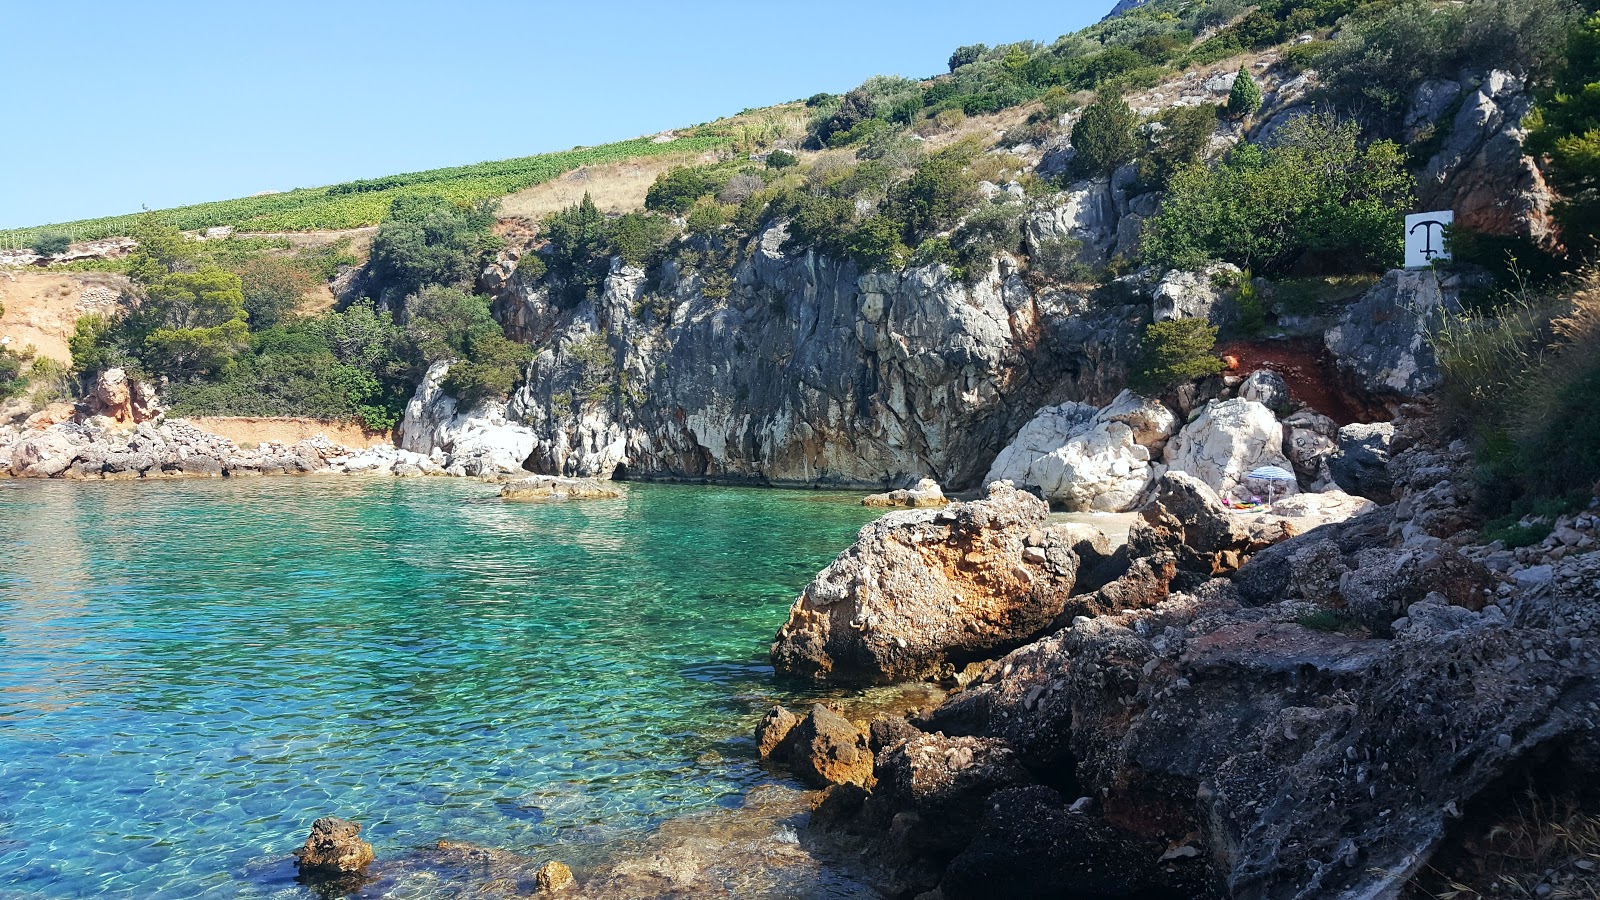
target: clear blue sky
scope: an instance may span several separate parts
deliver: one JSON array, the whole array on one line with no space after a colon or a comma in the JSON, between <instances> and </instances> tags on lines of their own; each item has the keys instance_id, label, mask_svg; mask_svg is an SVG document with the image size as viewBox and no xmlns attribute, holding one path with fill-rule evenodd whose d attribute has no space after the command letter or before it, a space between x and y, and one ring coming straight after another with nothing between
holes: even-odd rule
<instances>
[{"instance_id":1,"label":"clear blue sky","mask_svg":"<svg viewBox=\"0 0 1600 900\"><path fill-rule=\"evenodd\" d=\"M84 2L65 4L3 0L0 72L12 93L0 129L0 229L156 208L601 143L709 120L748 108L851 87L874 74L926 76L943 70L949 51L962 43L1052 39L1100 19L1113 1L753 0L749 2L524 2L468 0L452 3L275 0L271 2Z\"/></svg>"}]
</instances>

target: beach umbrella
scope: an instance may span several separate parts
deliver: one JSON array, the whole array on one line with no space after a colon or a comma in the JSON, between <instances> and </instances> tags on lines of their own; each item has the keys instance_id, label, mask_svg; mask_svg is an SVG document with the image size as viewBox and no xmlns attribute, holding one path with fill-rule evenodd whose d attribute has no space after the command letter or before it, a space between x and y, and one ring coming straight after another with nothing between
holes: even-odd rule
<instances>
[{"instance_id":1,"label":"beach umbrella","mask_svg":"<svg viewBox=\"0 0 1600 900\"><path fill-rule=\"evenodd\" d=\"M1248 478L1272 482L1297 482L1296 476L1284 468L1275 466L1264 466L1253 470L1248 474Z\"/></svg>"}]
</instances>

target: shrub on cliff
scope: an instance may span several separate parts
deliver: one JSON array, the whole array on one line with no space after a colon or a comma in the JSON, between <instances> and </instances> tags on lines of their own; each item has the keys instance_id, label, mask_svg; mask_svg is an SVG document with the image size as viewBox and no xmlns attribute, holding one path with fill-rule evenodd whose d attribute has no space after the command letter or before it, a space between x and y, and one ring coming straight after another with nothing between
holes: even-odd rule
<instances>
[{"instance_id":1,"label":"shrub on cliff","mask_svg":"<svg viewBox=\"0 0 1600 900\"><path fill-rule=\"evenodd\" d=\"M544 221L542 230L549 242L546 261L550 275L557 280L562 290L558 295L569 306L597 294L599 286L606 274L609 262L609 234L608 223L587 192L579 203L550 215Z\"/></svg>"},{"instance_id":2,"label":"shrub on cliff","mask_svg":"<svg viewBox=\"0 0 1600 900\"><path fill-rule=\"evenodd\" d=\"M72 242L71 236L63 232L41 231L32 243L32 250L41 256L49 257L61 254L68 250Z\"/></svg>"},{"instance_id":3,"label":"shrub on cliff","mask_svg":"<svg viewBox=\"0 0 1600 900\"><path fill-rule=\"evenodd\" d=\"M1592 257L1600 236L1600 13L1574 26L1568 38L1565 63L1556 80L1553 94L1534 111L1528 122L1529 134L1526 146L1530 151L1548 156L1554 181L1564 197L1557 211L1568 247L1580 257Z\"/></svg>"},{"instance_id":4,"label":"shrub on cliff","mask_svg":"<svg viewBox=\"0 0 1600 900\"><path fill-rule=\"evenodd\" d=\"M1179 319L1149 324L1141 337L1139 362L1133 380L1134 388L1151 395L1158 395L1182 384L1221 373L1224 364L1213 352L1218 329L1202 319Z\"/></svg>"},{"instance_id":5,"label":"shrub on cliff","mask_svg":"<svg viewBox=\"0 0 1600 900\"><path fill-rule=\"evenodd\" d=\"M250 327L256 331L273 327L292 317L304 297L318 287L317 278L305 265L296 260L272 256L262 256L245 261L237 266L236 271L240 278L245 307Z\"/></svg>"},{"instance_id":6,"label":"shrub on cliff","mask_svg":"<svg viewBox=\"0 0 1600 900\"><path fill-rule=\"evenodd\" d=\"M469 285L501 242L491 231L495 218L491 205L485 202L464 207L439 198L422 196L397 196L373 241L367 279L374 298L386 292L396 298L407 296L429 285Z\"/></svg>"},{"instance_id":7,"label":"shrub on cliff","mask_svg":"<svg viewBox=\"0 0 1600 900\"><path fill-rule=\"evenodd\" d=\"M23 375L24 359L19 355L5 347L0 347L0 401L8 400L23 393L28 388L28 379Z\"/></svg>"},{"instance_id":8,"label":"shrub on cliff","mask_svg":"<svg viewBox=\"0 0 1600 900\"><path fill-rule=\"evenodd\" d=\"M1262 92L1251 76L1247 67L1241 66L1229 94L1227 105L1228 111L1233 117L1243 119L1259 110L1263 102Z\"/></svg>"},{"instance_id":9,"label":"shrub on cliff","mask_svg":"<svg viewBox=\"0 0 1600 900\"><path fill-rule=\"evenodd\" d=\"M908 179L890 188L885 213L905 224L905 236L914 243L953 227L958 220L978 199L976 178L968 167L981 148L973 141L961 141L935 153L922 160Z\"/></svg>"},{"instance_id":10,"label":"shrub on cliff","mask_svg":"<svg viewBox=\"0 0 1600 900\"><path fill-rule=\"evenodd\" d=\"M1081 176L1108 176L1120 167L1134 159L1140 148L1137 132L1139 118L1122 98L1104 92L1089 106L1074 125L1071 134L1071 143L1076 152L1073 162L1074 171Z\"/></svg>"},{"instance_id":11,"label":"shrub on cliff","mask_svg":"<svg viewBox=\"0 0 1600 900\"><path fill-rule=\"evenodd\" d=\"M1174 176L1161 211L1149 222L1143 251L1147 260L1169 268L1195 268L1210 260L1224 260L1267 275L1282 275L1301 263L1336 269L1382 269L1397 264L1403 247L1403 214L1410 207L1412 181L1398 146L1384 141L1361 147L1357 125L1322 116L1306 116L1284 126L1273 146L1240 145L1215 169L1196 163Z\"/></svg>"},{"instance_id":12,"label":"shrub on cliff","mask_svg":"<svg viewBox=\"0 0 1600 900\"><path fill-rule=\"evenodd\" d=\"M1537 73L1547 68L1557 58L1566 30L1574 20L1577 7L1569 0L1473 0L1458 4L1437 4L1422 0L1411 0L1352 17L1317 62L1325 96L1337 105L1393 119L1405 111L1418 85L1430 77L1455 78L1464 67L1481 70L1495 68Z\"/></svg>"},{"instance_id":13,"label":"shrub on cliff","mask_svg":"<svg viewBox=\"0 0 1600 900\"><path fill-rule=\"evenodd\" d=\"M453 362L443 386L452 395L467 405L485 399L503 399L512 391L531 355L531 347L506 339L501 326L492 318L489 299L452 288L431 287L408 299L405 335L419 370L442 359Z\"/></svg>"},{"instance_id":14,"label":"shrub on cliff","mask_svg":"<svg viewBox=\"0 0 1600 900\"><path fill-rule=\"evenodd\" d=\"M1163 189L1176 172L1203 159L1216 130L1218 118L1216 105L1200 104L1193 106L1174 107L1163 110L1155 118L1161 129L1151 129L1146 149L1139 161L1138 174L1141 182L1152 189Z\"/></svg>"},{"instance_id":15,"label":"shrub on cliff","mask_svg":"<svg viewBox=\"0 0 1600 900\"><path fill-rule=\"evenodd\" d=\"M626 265L648 268L658 262L663 256L677 232L671 221L661 216L646 212L632 212L619 217L608 226L610 248Z\"/></svg>"}]
</instances>

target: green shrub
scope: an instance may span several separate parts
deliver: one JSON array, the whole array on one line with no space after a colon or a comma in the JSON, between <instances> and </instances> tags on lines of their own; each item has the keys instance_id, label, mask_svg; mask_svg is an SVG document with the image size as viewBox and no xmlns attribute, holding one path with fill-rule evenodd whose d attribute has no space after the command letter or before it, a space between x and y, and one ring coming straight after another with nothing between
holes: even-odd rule
<instances>
[{"instance_id":1,"label":"green shrub","mask_svg":"<svg viewBox=\"0 0 1600 900\"><path fill-rule=\"evenodd\" d=\"M905 237L917 242L949 229L977 201L977 180L968 167L979 151L979 144L964 140L932 154L918 164L910 178L891 189L887 203L889 215L905 224Z\"/></svg>"},{"instance_id":2,"label":"green shrub","mask_svg":"<svg viewBox=\"0 0 1600 900\"><path fill-rule=\"evenodd\" d=\"M661 216L646 212L632 212L621 216L609 224L610 249L627 265L648 268L660 261L677 232L671 221Z\"/></svg>"},{"instance_id":3,"label":"green shrub","mask_svg":"<svg viewBox=\"0 0 1600 900\"><path fill-rule=\"evenodd\" d=\"M548 216L543 224L543 232L549 240L546 262L550 275L559 281L563 301L570 305L596 295L609 267L609 225L587 192L579 203Z\"/></svg>"},{"instance_id":4,"label":"green shrub","mask_svg":"<svg viewBox=\"0 0 1600 900\"><path fill-rule=\"evenodd\" d=\"M296 260L280 257L264 256L248 260L237 267L236 271L240 278L245 310L252 329L261 330L273 327L293 316L305 296L318 287L317 277L304 265Z\"/></svg>"},{"instance_id":5,"label":"green shrub","mask_svg":"<svg viewBox=\"0 0 1600 900\"><path fill-rule=\"evenodd\" d=\"M1000 204L986 203L972 211L953 235L955 244L961 249L966 265L971 266L981 262L986 263L999 251L1018 253L1022 239L1022 220L1025 211L1022 204L1012 202Z\"/></svg>"},{"instance_id":6,"label":"green shrub","mask_svg":"<svg viewBox=\"0 0 1600 900\"><path fill-rule=\"evenodd\" d=\"M544 278L548 270L547 264L543 256L538 251L531 251L525 253L519 258L515 267L515 272L530 282L536 282Z\"/></svg>"},{"instance_id":7,"label":"green shrub","mask_svg":"<svg viewBox=\"0 0 1600 900\"><path fill-rule=\"evenodd\" d=\"M72 240L71 235L61 232L41 231L33 242L32 247L35 253L45 257L53 257L66 252L70 247Z\"/></svg>"},{"instance_id":8,"label":"green shrub","mask_svg":"<svg viewBox=\"0 0 1600 900\"><path fill-rule=\"evenodd\" d=\"M18 354L5 347L0 347L0 402L6 401L23 393L29 387L29 379L22 373L26 361Z\"/></svg>"},{"instance_id":9,"label":"green shrub","mask_svg":"<svg viewBox=\"0 0 1600 900\"><path fill-rule=\"evenodd\" d=\"M675 167L658 175L647 192L645 200L645 209L678 214L685 213L698 198L715 193L716 186L703 169L696 167Z\"/></svg>"},{"instance_id":10,"label":"green shrub","mask_svg":"<svg viewBox=\"0 0 1600 900\"><path fill-rule=\"evenodd\" d=\"M1430 77L1454 78L1462 68L1488 69L1497 68L1528 72L1544 71L1553 61L1575 11L1569 0L1471 0L1458 4L1436 4L1423 0L1407 0L1352 19L1346 23L1319 62L1325 96L1336 105L1391 118L1399 116L1408 107L1417 86Z\"/></svg>"},{"instance_id":11,"label":"green shrub","mask_svg":"<svg viewBox=\"0 0 1600 900\"><path fill-rule=\"evenodd\" d=\"M1071 143L1076 152L1072 165L1078 174L1107 176L1135 158L1141 148L1137 132L1139 117L1120 97L1102 93L1083 113L1073 127L1071 134Z\"/></svg>"},{"instance_id":12,"label":"green shrub","mask_svg":"<svg viewBox=\"0 0 1600 900\"><path fill-rule=\"evenodd\" d=\"M1215 170L1194 164L1175 175L1160 213L1149 222L1144 249L1147 260L1172 268L1193 268L1218 258L1269 275L1281 275L1310 255L1329 267L1385 269L1397 263L1403 246L1403 213L1410 207L1412 178L1405 170L1399 147L1384 141L1360 147L1357 125L1322 116L1305 116L1284 127L1272 147L1242 144Z\"/></svg>"},{"instance_id":13,"label":"green shrub","mask_svg":"<svg viewBox=\"0 0 1600 900\"><path fill-rule=\"evenodd\" d=\"M1523 525L1518 516L1512 515L1498 518L1486 523L1482 531L1482 537L1485 542L1501 541L1507 549L1516 549L1533 546L1540 543L1552 533L1553 527L1549 521L1536 520Z\"/></svg>"},{"instance_id":14,"label":"green shrub","mask_svg":"<svg viewBox=\"0 0 1600 900\"><path fill-rule=\"evenodd\" d=\"M1083 242L1070 238L1056 238L1041 242L1033 248L1029 258L1030 270L1048 281L1071 283L1089 281L1093 276L1092 268L1080 260L1083 249Z\"/></svg>"},{"instance_id":15,"label":"green shrub","mask_svg":"<svg viewBox=\"0 0 1600 900\"><path fill-rule=\"evenodd\" d=\"M1238 72L1227 101L1227 109L1234 118L1245 118L1259 110L1263 102L1262 92L1250 74L1247 67L1242 66Z\"/></svg>"},{"instance_id":16,"label":"green shrub","mask_svg":"<svg viewBox=\"0 0 1600 900\"><path fill-rule=\"evenodd\" d=\"M464 207L437 198L401 196L393 201L388 215L374 239L368 271L372 294L375 298L386 291L397 297L409 296L427 285L469 285L481 269L487 258L502 245L492 231L495 218L491 205L481 204Z\"/></svg>"},{"instance_id":17,"label":"green shrub","mask_svg":"<svg viewBox=\"0 0 1600 900\"><path fill-rule=\"evenodd\" d=\"M732 219L732 209L709 197L705 197L697 201L686 215L686 228L690 234L703 237L715 234Z\"/></svg>"},{"instance_id":18,"label":"green shrub","mask_svg":"<svg viewBox=\"0 0 1600 900\"><path fill-rule=\"evenodd\" d=\"M1156 117L1155 121L1164 127L1152 130L1145 152L1139 162L1138 173L1141 183L1153 189L1163 189L1177 171L1203 160L1215 133L1218 119L1216 105L1200 104L1194 106L1174 107L1163 110Z\"/></svg>"},{"instance_id":19,"label":"green shrub","mask_svg":"<svg viewBox=\"0 0 1600 900\"><path fill-rule=\"evenodd\" d=\"M1567 40L1565 63L1556 80L1554 94L1536 108L1528 121L1529 133L1526 145L1530 151L1545 154L1550 160L1552 176L1564 199L1556 211L1570 249L1580 258L1594 255L1600 235L1600 13L1574 26Z\"/></svg>"},{"instance_id":20,"label":"green shrub","mask_svg":"<svg viewBox=\"0 0 1600 900\"><path fill-rule=\"evenodd\" d=\"M915 266L924 266L942 264L951 269L952 277L959 281L964 278L965 272L961 264L961 256L947 237L935 237L923 241L913 253L911 264Z\"/></svg>"},{"instance_id":21,"label":"green shrub","mask_svg":"<svg viewBox=\"0 0 1600 900\"><path fill-rule=\"evenodd\" d=\"M1133 380L1137 389L1150 394L1161 394L1180 385L1221 373L1224 363L1213 353L1218 329L1202 319L1180 319L1149 324L1146 328L1140 341L1140 358Z\"/></svg>"},{"instance_id":22,"label":"green shrub","mask_svg":"<svg viewBox=\"0 0 1600 900\"><path fill-rule=\"evenodd\" d=\"M1318 67L1332 45L1330 41L1314 40L1293 45L1284 49L1281 55L1282 62L1293 72L1300 73Z\"/></svg>"},{"instance_id":23,"label":"green shrub","mask_svg":"<svg viewBox=\"0 0 1600 900\"><path fill-rule=\"evenodd\" d=\"M874 215L865 220L851 232L847 240L847 251L862 270L885 269L896 269L904 267L912 252L901 240L902 224L883 215Z\"/></svg>"},{"instance_id":24,"label":"green shrub","mask_svg":"<svg viewBox=\"0 0 1600 900\"><path fill-rule=\"evenodd\" d=\"M490 312L490 300L485 297L470 295L458 289L434 286L408 299L405 334L420 369L436 361L451 360L452 364L443 385L447 391L469 405L485 399L502 399L510 394L531 356L531 348L508 340Z\"/></svg>"},{"instance_id":25,"label":"green shrub","mask_svg":"<svg viewBox=\"0 0 1600 900\"><path fill-rule=\"evenodd\" d=\"M798 164L798 158L792 153L786 150L778 149L768 154L765 164L769 169L780 170L792 167Z\"/></svg>"}]
</instances>

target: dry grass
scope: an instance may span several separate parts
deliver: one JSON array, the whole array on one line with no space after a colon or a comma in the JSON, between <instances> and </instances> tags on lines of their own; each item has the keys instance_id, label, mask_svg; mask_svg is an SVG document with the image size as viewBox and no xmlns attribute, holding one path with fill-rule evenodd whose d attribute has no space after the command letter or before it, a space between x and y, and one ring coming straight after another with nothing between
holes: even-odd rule
<instances>
[{"instance_id":1,"label":"dry grass","mask_svg":"<svg viewBox=\"0 0 1600 900\"><path fill-rule=\"evenodd\" d=\"M587 193L604 213L622 213L642 208L646 192L658 175L674 167L715 161L698 153L665 155L602 166L581 168L553 180L510 195L501 201L498 213L502 218L518 218L539 221L549 214L574 205Z\"/></svg>"},{"instance_id":2,"label":"dry grass","mask_svg":"<svg viewBox=\"0 0 1600 900\"><path fill-rule=\"evenodd\" d=\"M1445 870L1430 867L1410 886L1409 895L1437 900L1479 900L1483 898L1534 898L1541 883L1552 888L1545 896L1552 900L1600 900L1600 817L1581 810L1572 799L1549 800L1530 790L1516 799L1505 818L1463 842L1461 857Z\"/></svg>"}]
</instances>

